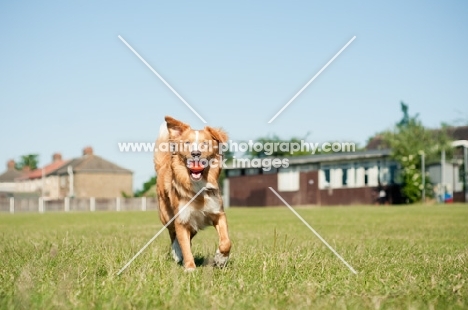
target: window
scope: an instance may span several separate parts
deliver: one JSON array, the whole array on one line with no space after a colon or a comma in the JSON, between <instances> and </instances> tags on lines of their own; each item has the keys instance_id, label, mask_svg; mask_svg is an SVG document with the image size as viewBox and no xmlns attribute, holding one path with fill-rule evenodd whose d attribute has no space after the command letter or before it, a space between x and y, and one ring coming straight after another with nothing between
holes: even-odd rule
<instances>
[{"instance_id":1,"label":"window","mask_svg":"<svg viewBox=\"0 0 468 310\"><path fill-rule=\"evenodd\" d=\"M319 183L318 185L320 189L330 188L331 184L330 183L330 168L322 168L321 170L320 168L318 175L319 179Z\"/></svg>"},{"instance_id":2,"label":"window","mask_svg":"<svg viewBox=\"0 0 468 310\"><path fill-rule=\"evenodd\" d=\"M395 165L391 165L389 168L389 183L391 184L395 184L396 178L396 174L397 166Z\"/></svg>"},{"instance_id":3,"label":"window","mask_svg":"<svg viewBox=\"0 0 468 310\"><path fill-rule=\"evenodd\" d=\"M344 186L348 185L348 170L346 169L341 170L343 171L342 174L342 185Z\"/></svg>"},{"instance_id":4,"label":"window","mask_svg":"<svg viewBox=\"0 0 468 310\"><path fill-rule=\"evenodd\" d=\"M327 169L322 170L324 171L325 180L326 184L328 184L329 186L331 179L330 174L330 170L329 168Z\"/></svg>"},{"instance_id":5,"label":"window","mask_svg":"<svg viewBox=\"0 0 468 310\"><path fill-rule=\"evenodd\" d=\"M269 170L263 170L262 168L262 174L274 174L278 172L278 168L271 167Z\"/></svg>"},{"instance_id":6,"label":"window","mask_svg":"<svg viewBox=\"0 0 468 310\"><path fill-rule=\"evenodd\" d=\"M260 174L259 168L247 168L249 169L245 169L245 175L256 175Z\"/></svg>"},{"instance_id":7,"label":"window","mask_svg":"<svg viewBox=\"0 0 468 310\"><path fill-rule=\"evenodd\" d=\"M229 177L233 177L240 176L241 174L241 170L239 169L233 169L231 170L226 170L227 176Z\"/></svg>"},{"instance_id":8,"label":"window","mask_svg":"<svg viewBox=\"0 0 468 310\"><path fill-rule=\"evenodd\" d=\"M313 171L318 169L318 165L316 164L302 164L304 165L299 165L297 166L298 170L304 172Z\"/></svg>"},{"instance_id":9,"label":"window","mask_svg":"<svg viewBox=\"0 0 468 310\"><path fill-rule=\"evenodd\" d=\"M290 191L298 191L300 187L299 183L300 175L299 171L280 171L278 174L278 190L283 192Z\"/></svg>"},{"instance_id":10,"label":"window","mask_svg":"<svg viewBox=\"0 0 468 310\"><path fill-rule=\"evenodd\" d=\"M60 179L60 186L63 188L65 188L67 183L67 177L65 176L61 176Z\"/></svg>"}]
</instances>

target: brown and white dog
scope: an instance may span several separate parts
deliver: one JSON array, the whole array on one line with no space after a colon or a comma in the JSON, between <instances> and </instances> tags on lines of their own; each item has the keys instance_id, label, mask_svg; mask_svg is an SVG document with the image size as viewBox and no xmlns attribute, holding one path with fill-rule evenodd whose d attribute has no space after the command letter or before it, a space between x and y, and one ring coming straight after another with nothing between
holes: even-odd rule
<instances>
[{"instance_id":1,"label":"brown and white dog","mask_svg":"<svg viewBox=\"0 0 468 310\"><path fill-rule=\"evenodd\" d=\"M186 271L195 270L195 264L191 248L191 240L198 231L210 225L215 227L219 236L219 246L214 258L214 265L224 267L227 263L231 247L228 231L226 216L224 212L218 181L221 170L221 156L218 151L220 143L226 143L228 139L227 134L222 130L207 126L201 130L193 130L189 125L166 115L165 122L161 126L159 136L157 140L154 158L155 169L157 173L157 188L159 204L159 213L161 221L165 226L202 188L206 188L182 212L168 227L172 248L172 253L176 262L183 262Z\"/></svg>"}]
</instances>

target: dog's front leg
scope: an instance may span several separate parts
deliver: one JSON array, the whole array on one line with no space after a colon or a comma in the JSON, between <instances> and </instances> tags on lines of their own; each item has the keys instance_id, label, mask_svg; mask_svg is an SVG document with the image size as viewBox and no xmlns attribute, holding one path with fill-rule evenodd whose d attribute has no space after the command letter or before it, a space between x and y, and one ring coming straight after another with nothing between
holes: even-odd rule
<instances>
[{"instance_id":1,"label":"dog's front leg","mask_svg":"<svg viewBox=\"0 0 468 310\"><path fill-rule=\"evenodd\" d=\"M220 267L224 267L227 263L231 247L231 242L229 238L228 231L227 221L226 216L224 212L218 214L217 218L213 222L213 223L218 233L219 237L219 248L215 255L214 262L216 266Z\"/></svg>"},{"instance_id":2,"label":"dog's front leg","mask_svg":"<svg viewBox=\"0 0 468 310\"><path fill-rule=\"evenodd\" d=\"M182 253L184 266L186 271L194 271L195 267L194 259L191 251L190 236L190 231L189 227L185 224L180 223L177 221L175 221L176 238L177 238Z\"/></svg>"}]
</instances>

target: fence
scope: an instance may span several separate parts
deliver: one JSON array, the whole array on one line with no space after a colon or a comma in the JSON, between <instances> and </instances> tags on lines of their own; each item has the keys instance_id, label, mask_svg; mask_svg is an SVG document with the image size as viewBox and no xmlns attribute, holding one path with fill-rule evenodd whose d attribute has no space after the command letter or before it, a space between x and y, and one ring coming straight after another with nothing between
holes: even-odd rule
<instances>
[{"instance_id":1,"label":"fence","mask_svg":"<svg viewBox=\"0 0 468 310\"><path fill-rule=\"evenodd\" d=\"M26 198L0 197L0 212L18 213L21 212L37 212L41 213L48 212L54 212L97 211L149 211L158 209L157 199L144 197L138 198L123 198L119 197L113 198L71 198L67 197L62 199L46 200L41 197L37 198Z\"/></svg>"}]
</instances>

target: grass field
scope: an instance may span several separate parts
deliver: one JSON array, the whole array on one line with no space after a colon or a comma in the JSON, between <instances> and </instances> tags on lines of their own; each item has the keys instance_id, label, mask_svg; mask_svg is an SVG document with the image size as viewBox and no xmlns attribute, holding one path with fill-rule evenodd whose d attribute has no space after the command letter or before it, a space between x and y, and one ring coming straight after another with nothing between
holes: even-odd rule
<instances>
[{"instance_id":1,"label":"grass field","mask_svg":"<svg viewBox=\"0 0 468 310\"><path fill-rule=\"evenodd\" d=\"M0 214L0 308L39 309L61 308L206 309L316 309L320 308L347 309L441 309L468 308L468 205L447 206L368 207L297 208L297 210L359 273L354 276L286 207L270 208L232 208L227 211L233 248L230 263L226 269L216 269L206 264L215 252L217 241L215 230L209 227L194 238L193 250L200 266L194 273L187 273L170 259L168 234L164 232L120 277L115 274L161 227L156 212L9 214Z\"/></svg>"}]
</instances>

